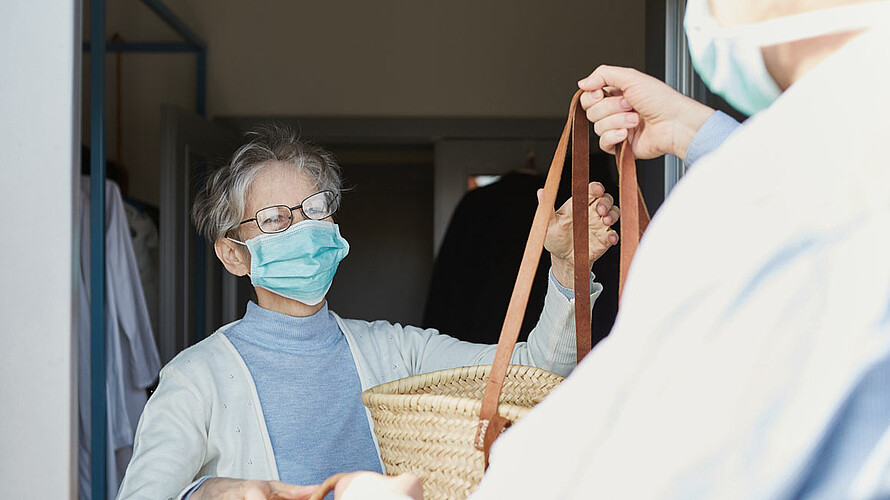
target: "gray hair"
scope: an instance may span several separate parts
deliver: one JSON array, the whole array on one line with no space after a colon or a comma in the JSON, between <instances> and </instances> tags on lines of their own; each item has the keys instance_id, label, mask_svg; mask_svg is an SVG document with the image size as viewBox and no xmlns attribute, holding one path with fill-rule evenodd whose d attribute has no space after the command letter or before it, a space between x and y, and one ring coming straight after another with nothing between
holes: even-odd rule
<instances>
[{"instance_id":1,"label":"gray hair","mask_svg":"<svg viewBox=\"0 0 890 500\"><path fill-rule=\"evenodd\" d=\"M285 125L274 123L259 128L247 134L250 141L235 152L227 165L211 173L197 195L192 210L192 218L197 231L211 242L223 237L230 231L237 228L242 218L248 189L258 173L272 162L282 162L292 164L300 172L306 172L320 190L330 190L339 197L342 189L341 170L332 154L318 146L300 141L298 134Z\"/></svg>"}]
</instances>

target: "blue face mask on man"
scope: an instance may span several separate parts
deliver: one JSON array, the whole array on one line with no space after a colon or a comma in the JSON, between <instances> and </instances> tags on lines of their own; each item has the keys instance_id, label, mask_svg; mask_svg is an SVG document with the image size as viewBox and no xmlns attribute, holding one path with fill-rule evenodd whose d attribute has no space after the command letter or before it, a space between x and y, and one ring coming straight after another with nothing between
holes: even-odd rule
<instances>
[{"instance_id":1,"label":"blue face mask on man","mask_svg":"<svg viewBox=\"0 0 890 500\"><path fill-rule=\"evenodd\" d=\"M731 105L747 115L751 115L770 106L781 95L781 90L768 71L764 61L761 48L826 35L847 32L885 23L890 13L890 2L878 1L811 11L749 24L727 27L721 26L712 14L707 0L688 0L684 24L692 62L697 72L709 89L722 97Z\"/></svg>"},{"instance_id":2,"label":"blue face mask on man","mask_svg":"<svg viewBox=\"0 0 890 500\"><path fill-rule=\"evenodd\" d=\"M284 231L279 233L259 235L244 242L234 241L247 246L251 256L250 277L253 285L311 306L321 303L330 288L339 264L349 251L349 243L340 235L339 226L329 221L304 220L294 224Z\"/></svg>"}]
</instances>

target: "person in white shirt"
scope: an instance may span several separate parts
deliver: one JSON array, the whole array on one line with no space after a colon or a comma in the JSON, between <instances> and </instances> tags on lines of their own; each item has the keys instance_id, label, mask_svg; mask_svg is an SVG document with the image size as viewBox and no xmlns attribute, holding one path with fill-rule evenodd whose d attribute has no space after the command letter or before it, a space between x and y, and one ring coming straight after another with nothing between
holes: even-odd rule
<instances>
[{"instance_id":1,"label":"person in white shirt","mask_svg":"<svg viewBox=\"0 0 890 500\"><path fill-rule=\"evenodd\" d=\"M472 500L617 498L652 499L881 499L890 497L890 172L883 148L890 132L890 1L690 0L687 4L686 30L695 67L711 89L751 117L683 178L653 219L632 264L615 327L563 384L493 445L490 468ZM622 68L600 67L579 83L605 150L628 137L637 155L685 154L694 133L658 134L660 116L670 122L704 123L711 113L693 105L659 101L639 74ZM402 482L349 478L357 481L340 489L340 498L387 499L417 497Z\"/></svg>"}]
</instances>

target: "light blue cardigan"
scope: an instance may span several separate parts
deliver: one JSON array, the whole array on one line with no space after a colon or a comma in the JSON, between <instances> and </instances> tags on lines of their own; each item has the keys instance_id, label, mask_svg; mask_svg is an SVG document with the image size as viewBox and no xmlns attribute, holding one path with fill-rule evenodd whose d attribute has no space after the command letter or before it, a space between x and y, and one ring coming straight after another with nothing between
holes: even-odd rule
<instances>
[{"instance_id":1,"label":"light blue cardigan","mask_svg":"<svg viewBox=\"0 0 890 500\"><path fill-rule=\"evenodd\" d=\"M208 476L268 480L278 480L277 467L254 382L242 359L225 335L226 325L203 341L182 352L163 368L157 390L146 405L137 430L132 458L118 494L121 500L143 499L148 500L180 498L199 477ZM379 321L346 320L335 315L351 349L363 390L383 383L418 374L462 366L489 364L493 359L496 346L466 343L431 330ZM559 291L550 279L544 309L538 323L526 343L517 344L512 359L512 363L536 366L566 377L575 365L574 303ZM593 284L591 305L602 291L602 285ZM368 412L369 426L374 427Z\"/></svg>"}]
</instances>

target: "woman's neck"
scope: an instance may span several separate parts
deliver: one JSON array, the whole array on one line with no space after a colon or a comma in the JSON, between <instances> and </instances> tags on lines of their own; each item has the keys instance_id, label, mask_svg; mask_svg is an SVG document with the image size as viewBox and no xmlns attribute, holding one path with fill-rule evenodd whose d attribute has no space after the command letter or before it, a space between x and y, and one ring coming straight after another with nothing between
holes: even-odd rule
<instances>
[{"instance_id":1,"label":"woman's neck","mask_svg":"<svg viewBox=\"0 0 890 500\"><path fill-rule=\"evenodd\" d=\"M286 298L260 287L255 287L258 305L263 308L291 316L298 317L307 317L312 316L323 308L325 301L323 300L316 305L311 306L292 299Z\"/></svg>"}]
</instances>

